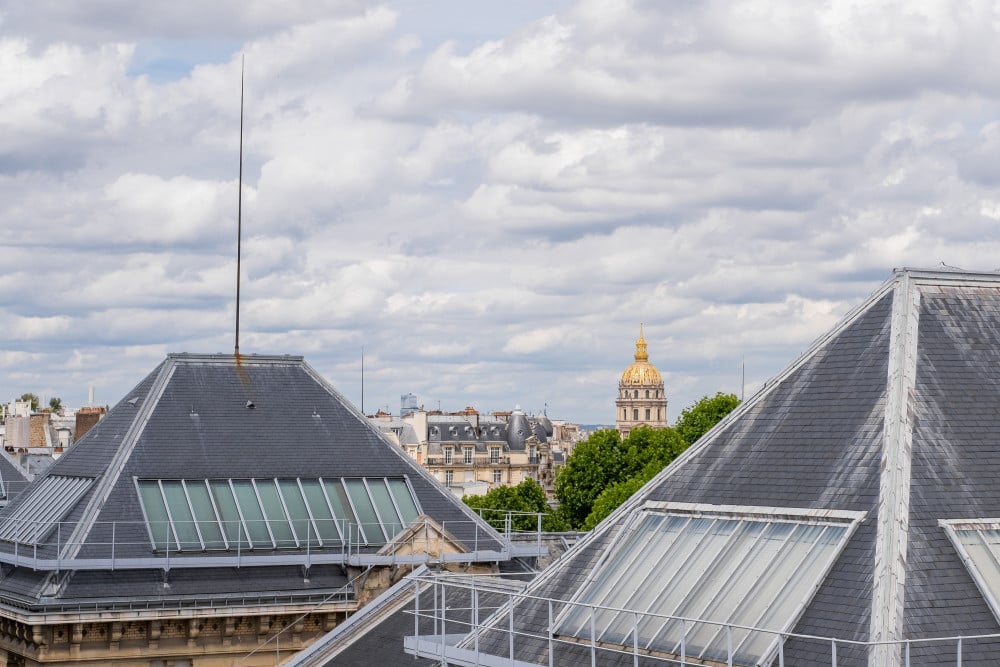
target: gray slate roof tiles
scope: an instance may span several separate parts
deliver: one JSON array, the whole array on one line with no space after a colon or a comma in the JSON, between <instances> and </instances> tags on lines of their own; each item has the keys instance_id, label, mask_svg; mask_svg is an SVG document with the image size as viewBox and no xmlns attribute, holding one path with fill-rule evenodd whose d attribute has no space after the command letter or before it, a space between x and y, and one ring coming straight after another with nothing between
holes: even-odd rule
<instances>
[{"instance_id":1,"label":"gray slate roof tiles","mask_svg":"<svg viewBox=\"0 0 1000 667\"><path fill-rule=\"evenodd\" d=\"M1000 633L1000 626L938 521L942 519L1000 518L1000 276L899 270L873 297L722 424L713 430L532 583L526 593L566 601L580 590L631 514L648 501L863 511L868 513L795 623L793 633L867 642L872 624L877 535L881 519L882 457L890 437L885 431L889 398L889 358L906 336L894 337L894 326L916 334L916 373L898 417L912 432L909 474L909 493L902 501L908 514L907 553L901 571L905 591L900 638L917 638ZM831 664L830 643L792 639L783 647L786 664ZM912 664L955 664L955 643L911 646ZM962 665L1000 663L1000 641L965 641ZM543 629L547 622L545 605L536 601L516 604L515 629ZM515 657L533 664L547 664L546 642L519 638ZM919 303L917 331L894 315L895 299L912 299ZM837 664L868 664L868 648L840 645ZM554 664L565 665L589 661L589 650L559 647ZM506 657L506 634L496 632L479 638L482 649ZM641 563L640 568L670 568L672 563ZM602 653L601 664L615 664L616 659Z\"/></svg>"},{"instance_id":2,"label":"gray slate roof tiles","mask_svg":"<svg viewBox=\"0 0 1000 667\"><path fill-rule=\"evenodd\" d=\"M89 476L98 480L66 518L67 524L49 538L50 546L39 548L39 556L54 556L56 539L63 543L76 526L80 529L81 558L109 558L112 529L117 542L115 558L148 557L152 551L134 479L310 478L325 477L407 477L422 510L457 538L484 549L501 549L500 537L389 441L298 357L243 357L240 366L228 355L171 355L116 405L107 416L47 471L47 475ZM178 584L168 589L175 594L194 592L205 595L243 590L248 585L255 590L296 590L302 588L301 568L275 566L236 570L231 568L172 570ZM79 571L62 587L62 601L103 591L108 597L163 595L160 571L140 571L111 577L100 571ZM39 597L44 577L21 577L18 568L0 579L0 598L7 593ZM311 577L312 588L337 587L347 581L337 567L325 575ZM17 499L0 514L0 521L18 506ZM100 502L101 484L107 484L105 501ZM0 542L0 549L10 552L14 545Z\"/></svg>"}]
</instances>

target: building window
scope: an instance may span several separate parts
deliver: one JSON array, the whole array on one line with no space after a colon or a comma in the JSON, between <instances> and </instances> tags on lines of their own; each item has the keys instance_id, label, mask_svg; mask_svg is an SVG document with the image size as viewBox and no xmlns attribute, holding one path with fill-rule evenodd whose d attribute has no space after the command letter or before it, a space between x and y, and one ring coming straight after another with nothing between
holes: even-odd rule
<instances>
[{"instance_id":1,"label":"building window","mask_svg":"<svg viewBox=\"0 0 1000 667\"><path fill-rule=\"evenodd\" d=\"M137 490L154 548L158 550L204 550L298 548L306 546L341 546L347 539L353 544L383 544L419 516L420 512L409 486L404 478L253 478L245 479L137 480Z\"/></svg>"},{"instance_id":2,"label":"building window","mask_svg":"<svg viewBox=\"0 0 1000 667\"><path fill-rule=\"evenodd\" d=\"M662 414L662 410L663 409L659 408L657 410L657 418L658 420L662 420L663 419Z\"/></svg>"},{"instance_id":3,"label":"building window","mask_svg":"<svg viewBox=\"0 0 1000 667\"><path fill-rule=\"evenodd\" d=\"M451 470L446 470L445 473L445 482L446 486L452 486L454 481L454 472Z\"/></svg>"},{"instance_id":4,"label":"building window","mask_svg":"<svg viewBox=\"0 0 1000 667\"><path fill-rule=\"evenodd\" d=\"M490 464L498 464L500 461L500 447L490 447Z\"/></svg>"},{"instance_id":5,"label":"building window","mask_svg":"<svg viewBox=\"0 0 1000 667\"><path fill-rule=\"evenodd\" d=\"M0 539L27 544L40 544L55 527L56 523L69 513L90 487L94 480L90 478L57 476L53 475L45 478L30 491L14 511L10 513L0 528Z\"/></svg>"},{"instance_id":6,"label":"building window","mask_svg":"<svg viewBox=\"0 0 1000 667\"><path fill-rule=\"evenodd\" d=\"M444 464L453 464L453 449L450 447L446 447L444 450Z\"/></svg>"},{"instance_id":7,"label":"building window","mask_svg":"<svg viewBox=\"0 0 1000 667\"><path fill-rule=\"evenodd\" d=\"M997 606L997 595L1000 590L1000 563L997 559L1000 554L1000 531L995 519L967 519L965 520L939 520L939 524L945 531L980 591L995 615L1000 607Z\"/></svg>"},{"instance_id":8,"label":"building window","mask_svg":"<svg viewBox=\"0 0 1000 667\"><path fill-rule=\"evenodd\" d=\"M639 417L639 411L636 407L634 410L633 408L633 419L634 421L638 421Z\"/></svg>"},{"instance_id":9,"label":"building window","mask_svg":"<svg viewBox=\"0 0 1000 667\"><path fill-rule=\"evenodd\" d=\"M682 651L703 663L725 664L732 646L734 665L772 664L780 639L773 633L734 627L728 635L724 626L793 627L865 513L790 509L775 509L676 505L668 503L650 503L631 520L596 572L557 621L557 633L580 639L678 656ZM649 575L649 562L684 563L668 574ZM681 617L699 617L712 622L685 624ZM781 570L781 577L767 576Z\"/></svg>"},{"instance_id":10,"label":"building window","mask_svg":"<svg viewBox=\"0 0 1000 667\"><path fill-rule=\"evenodd\" d=\"M636 400L639 396L639 392L638 390L634 390L633 394L633 398L636 398Z\"/></svg>"},{"instance_id":11,"label":"building window","mask_svg":"<svg viewBox=\"0 0 1000 667\"><path fill-rule=\"evenodd\" d=\"M502 470L493 470L492 473L493 483L498 485L502 483Z\"/></svg>"},{"instance_id":12,"label":"building window","mask_svg":"<svg viewBox=\"0 0 1000 667\"><path fill-rule=\"evenodd\" d=\"M627 409L623 408L623 414L622 419L625 420L627 419Z\"/></svg>"},{"instance_id":13,"label":"building window","mask_svg":"<svg viewBox=\"0 0 1000 667\"><path fill-rule=\"evenodd\" d=\"M651 419L651 411L648 407L645 410L645 420L648 421Z\"/></svg>"},{"instance_id":14,"label":"building window","mask_svg":"<svg viewBox=\"0 0 1000 667\"><path fill-rule=\"evenodd\" d=\"M529 449L529 463L535 464L539 463L538 450L537 446L532 445Z\"/></svg>"},{"instance_id":15,"label":"building window","mask_svg":"<svg viewBox=\"0 0 1000 667\"><path fill-rule=\"evenodd\" d=\"M473 462L473 451L474 451L472 447L463 447L463 463L470 466Z\"/></svg>"},{"instance_id":16,"label":"building window","mask_svg":"<svg viewBox=\"0 0 1000 667\"><path fill-rule=\"evenodd\" d=\"M650 392L647 388L647 390L645 390L645 398L650 398Z\"/></svg>"}]
</instances>

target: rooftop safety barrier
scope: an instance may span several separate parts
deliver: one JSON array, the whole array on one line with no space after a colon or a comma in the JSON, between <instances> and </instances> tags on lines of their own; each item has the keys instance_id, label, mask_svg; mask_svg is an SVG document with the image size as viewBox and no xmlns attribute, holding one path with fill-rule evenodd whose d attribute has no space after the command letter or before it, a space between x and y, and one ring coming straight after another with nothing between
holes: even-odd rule
<instances>
[{"instance_id":1,"label":"rooftop safety barrier","mask_svg":"<svg viewBox=\"0 0 1000 667\"><path fill-rule=\"evenodd\" d=\"M450 574L429 574L411 579L416 603L413 612L413 634L403 639L406 653L452 665L503 667L553 666L563 664L620 664L623 657L635 666L654 664L674 666L714 665L727 667L769 665L784 667L789 643L795 641L797 651L808 651L811 664L832 666L866 663L869 649L877 645L897 646L903 666L929 663L963 665L963 654L975 652L978 665L984 653L1000 663L1000 634L915 638L892 642L868 642L794 633L789 631L730 624L587 604L526 594L476 578ZM548 622L541 627L525 629L516 622L521 604L543 609ZM608 618L622 619L629 619L622 629L620 645L596 640ZM583 618L582 624L566 623L569 619Z\"/></svg>"},{"instance_id":2,"label":"rooftop safety barrier","mask_svg":"<svg viewBox=\"0 0 1000 667\"><path fill-rule=\"evenodd\" d=\"M423 516L406 526L396 525L387 530L384 524L359 524L338 520L315 521L253 520L221 523L221 534L209 534L198 521L140 522L96 522L81 542L71 542L74 523L8 519L3 523L11 537L0 540L0 563L47 571L79 570L172 569L181 568L340 564L357 566L453 563L505 560L518 556L534 556L543 553L540 534L533 545L512 529L514 512L502 518L503 530L493 532L472 519L437 523ZM540 517L536 524L540 532Z\"/></svg>"}]
</instances>

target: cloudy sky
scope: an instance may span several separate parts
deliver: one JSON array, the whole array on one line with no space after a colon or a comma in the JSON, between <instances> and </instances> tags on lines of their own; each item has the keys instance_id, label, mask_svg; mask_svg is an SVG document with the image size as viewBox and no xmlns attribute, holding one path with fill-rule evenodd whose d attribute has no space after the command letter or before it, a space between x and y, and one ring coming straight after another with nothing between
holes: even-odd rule
<instances>
[{"instance_id":1,"label":"cloudy sky","mask_svg":"<svg viewBox=\"0 0 1000 667\"><path fill-rule=\"evenodd\" d=\"M523 409L586 423L612 423L617 378L631 359L640 322L644 322L651 356L666 378L671 417L703 394L739 390L744 357L748 392L773 375L900 266L952 266L992 271L1000 265L1000 8L989 2L737 2L561 0L403 0L381 4L333 0L174 0L167 2L33 0L0 6L0 400L30 391L79 406L93 384L100 403L115 403L169 352L231 352L233 343L240 63L246 57L242 352L300 354L355 402L361 401L361 357L365 349L365 408L398 410L400 393L412 392L429 408Z\"/></svg>"}]
</instances>

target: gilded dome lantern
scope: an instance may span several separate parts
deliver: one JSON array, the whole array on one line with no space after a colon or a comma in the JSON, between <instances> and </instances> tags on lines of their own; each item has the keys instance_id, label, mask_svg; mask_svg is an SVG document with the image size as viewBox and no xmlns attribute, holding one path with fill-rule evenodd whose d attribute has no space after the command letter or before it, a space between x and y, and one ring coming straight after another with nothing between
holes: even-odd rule
<instances>
[{"instance_id":1,"label":"gilded dome lantern","mask_svg":"<svg viewBox=\"0 0 1000 667\"><path fill-rule=\"evenodd\" d=\"M643 425L656 428L666 426L666 407L667 403L662 376L656 367L649 362L649 355L642 325L640 325L640 334L635 343L634 362L625 369L621 376L616 404L616 426L623 437L627 436L631 429Z\"/></svg>"}]
</instances>

